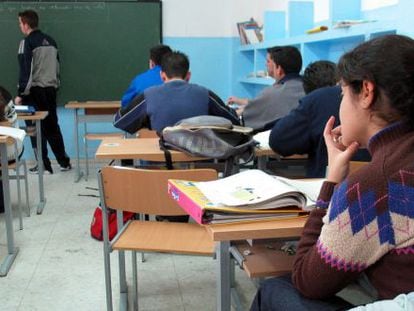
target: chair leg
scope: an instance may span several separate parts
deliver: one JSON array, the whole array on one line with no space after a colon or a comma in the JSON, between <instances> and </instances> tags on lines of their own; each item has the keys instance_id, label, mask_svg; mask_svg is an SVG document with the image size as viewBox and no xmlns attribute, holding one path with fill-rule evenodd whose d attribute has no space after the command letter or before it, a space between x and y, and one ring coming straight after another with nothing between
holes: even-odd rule
<instances>
[{"instance_id":1,"label":"chair leg","mask_svg":"<svg viewBox=\"0 0 414 311\"><path fill-rule=\"evenodd\" d=\"M20 164L18 160L16 158L16 176L18 200L18 208L19 226L20 230L23 230L23 226L22 209L21 189L20 180Z\"/></svg>"},{"instance_id":2,"label":"chair leg","mask_svg":"<svg viewBox=\"0 0 414 311\"><path fill-rule=\"evenodd\" d=\"M84 123L84 151L85 157L86 173L85 180L87 180L89 173L89 164L88 147L88 142L86 138L87 132L87 125L88 124Z\"/></svg>"},{"instance_id":3,"label":"chair leg","mask_svg":"<svg viewBox=\"0 0 414 311\"><path fill-rule=\"evenodd\" d=\"M85 157L86 173L86 177L85 175L86 179L89 175L89 163L88 146L88 142L86 138L84 138Z\"/></svg>"},{"instance_id":4,"label":"chair leg","mask_svg":"<svg viewBox=\"0 0 414 311\"><path fill-rule=\"evenodd\" d=\"M143 221L147 221L149 220L149 216L141 213L139 215L139 219ZM141 252L141 261L143 264L146 260L145 259L145 253L143 252ZM148 220L147 218L148 216Z\"/></svg>"},{"instance_id":5,"label":"chair leg","mask_svg":"<svg viewBox=\"0 0 414 311\"><path fill-rule=\"evenodd\" d=\"M104 241L104 261L105 279L106 295L107 311L113 311L112 294L111 280L110 259L109 247L108 242Z\"/></svg>"},{"instance_id":6,"label":"chair leg","mask_svg":"<svg viewBox=\"0 0 414 311\"><path fill-rule=\"evenodd\" d=\"M30 217L30 206L29 199L28 182L27 169L27 165L25 160L22 161L24 172L25 186L26 204L27 212L27 216Z\"/></svg>"},{"instance_id":7,"label":"chair leg","mask_svg":"<svg viewBox=\"0 0 414 311\"><path fill-rule=\"evenodd\" d=\"M133 279L133 309L134 311L138 311L138 284L137 265L137 253L134 251L132 251L132 259Z\"/></svg>"},{"instance_id":8,"label":"chair leg","mask_svg":"<svg viewBox=\"0 0 414 311\"><path fill-rule=\"evenodd\" d=\"M128 290L126 278L125 259L125 251L118 251L119 272L119 276L120 296L120 310L128 310Z\"/></svg>"}]
</instances>

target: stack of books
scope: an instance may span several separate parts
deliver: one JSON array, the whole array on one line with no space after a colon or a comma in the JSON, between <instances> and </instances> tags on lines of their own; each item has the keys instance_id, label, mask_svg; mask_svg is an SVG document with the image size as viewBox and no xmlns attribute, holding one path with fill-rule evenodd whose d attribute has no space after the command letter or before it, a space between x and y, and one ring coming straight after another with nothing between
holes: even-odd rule
<instances>
[{"instance_id":1,"label":"stack of books","mask_svg":"<svg viewBox=\"0 0 414 311\"><path fill-rule=\"evenodd\" d=\"M260 170L248 170L229 177L209 182L196 182L172 179L168 181L168 191L171 196L194 220L200 224L229 223L234 222L284 218L289 217L297 217L308 213L315 205L322 184L324 179L313 179L309 181L289 179L270 175Z\"/></svg>"},{"instance_id":2,"label":"stack of books","mask_svg":"<svg viewBox=\"0 0 414 311\"><path fill-rule=\"evenodd\" d=\"M15 105L15 110L17 114L22 115L32 115L36 113L36 111L34 107L33 106L23 105Z\"/></svg>"},{"instance_id":3,"label":"stack of books","mask_svg":"<svg viewBox=\"0 0 414 311\"><path fill-rule=\"evenodd\" d=\"M250 44L256 44L263 41L263 36L261 32L261 26L260 28L258 24L252 17L249 21L241 22L237 23L237 26L240 39L240 43L243 45Z\"/></svg>"}]
</instances>

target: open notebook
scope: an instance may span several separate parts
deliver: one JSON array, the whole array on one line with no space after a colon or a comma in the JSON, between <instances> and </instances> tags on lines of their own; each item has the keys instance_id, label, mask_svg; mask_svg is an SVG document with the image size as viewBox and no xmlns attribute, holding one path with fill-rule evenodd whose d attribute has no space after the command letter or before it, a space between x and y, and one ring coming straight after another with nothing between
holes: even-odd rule
<instances>
[{"instance_id":1,"label":"open notebook","mask_svg":"<svg viewBox=\"0 0 414 311\"><path fill-rule=\"evenodd\" d=\"M169 180L169 193L178 203L184 209L199 223L211 223L241 221L268 218L297 216L309 210L314 206L322 184L322 179L306 181L302 180L293 180L269 175L259 170L248 170L229 177L209 182L197 182L177 180Z\"/></svg>"}]
</instances>

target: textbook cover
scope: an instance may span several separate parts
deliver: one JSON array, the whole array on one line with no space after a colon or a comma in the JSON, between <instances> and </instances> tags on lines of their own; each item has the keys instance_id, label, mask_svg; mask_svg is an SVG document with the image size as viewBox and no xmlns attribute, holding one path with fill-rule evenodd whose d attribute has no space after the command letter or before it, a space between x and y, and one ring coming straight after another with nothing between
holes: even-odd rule
<instances>
[{"instance_id":1,"label":"textbook cover","mask_svg":"<svg viewBox=\"0 0 414 311\"><path fill-rule=\"evenodd\" d=\"M308 211L314 206L322 184L324 180L300 181L271 176L259 170L249 170L229 177L209 182L196 182L180 180L168 180L168 192L188 214L201 224L259 220L263 219L293 217L298 216Z\"/></svg>"}]
</instances>

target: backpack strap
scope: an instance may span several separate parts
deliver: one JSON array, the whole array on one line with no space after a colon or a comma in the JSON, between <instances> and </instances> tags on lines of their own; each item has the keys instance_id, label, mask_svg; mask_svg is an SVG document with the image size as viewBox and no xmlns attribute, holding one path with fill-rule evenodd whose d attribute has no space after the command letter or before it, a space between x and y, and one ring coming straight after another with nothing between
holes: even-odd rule
<instances>
[{"instance_id":1,"label":"backpack strap","mask_svg":"<svg viewBox=\"0 0 414 311\"><path fill-rule=\"evenodd\" d=\"M159 143L160 148L164 153L165 160L167 169L169 170L173 170L173 166L171 153L167 148L165 145L165 144L164 140L162 136L160 136Z\"/></svg>"}]
</instances>

